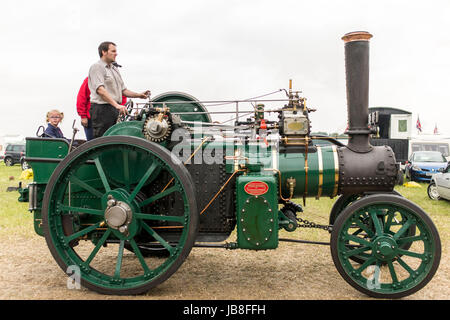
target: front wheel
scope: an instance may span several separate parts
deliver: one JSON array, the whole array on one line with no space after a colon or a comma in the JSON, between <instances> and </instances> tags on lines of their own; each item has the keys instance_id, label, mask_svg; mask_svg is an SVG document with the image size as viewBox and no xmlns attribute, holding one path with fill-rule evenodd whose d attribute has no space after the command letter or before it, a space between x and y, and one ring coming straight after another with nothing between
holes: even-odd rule
<instances>
[{"instance_id":1,"label":"front wheel","mask_svg":"<svg viewBox=\"0 0 450 320\"><path fill-rule=\"evenodd\" d=\"M428 187L427 189L427 193L430 199L433 200L440 200L440 197L437 188L436 184L433 182L431 182Z\"/></svg>"},{"instance_id":2,"label":"front wheel","mask_svg":"<svg viewBox=\"0 0 450 320\"><path fill-rule=\"evenodd\" d=\"M13 166L14 163L13 162L12 158L8 157L7 156L4 160L5 165L8 166Z\"/></svg>"},{"instance_id":3,"label":"front wheel","mask_svg":"<svg viewBox=\"0 0 450 320\"><path fill-rule=\"evenodd\" d=\"M433 277L439 265L441 254L441 242L436 228L430 217L419 207L405 198L393 195L374 195L365 197L354 202L343 210L334 224L331 239L331 252L334 264L345 281L358 290L370 296L378 298L400 298L416 292L426 285ZM365 252L367 259L363 264L356 263L351 258ZM366 236L354 233L354 229L363 229ZM370 221L373 229L366 226L363 221ZM410 235L408 231L412 226L415 230L414 235ZM397 216L403 217L400 221L395 221ZM407 249L404 244L408 244Z\"/></svg>"}]
</instances>

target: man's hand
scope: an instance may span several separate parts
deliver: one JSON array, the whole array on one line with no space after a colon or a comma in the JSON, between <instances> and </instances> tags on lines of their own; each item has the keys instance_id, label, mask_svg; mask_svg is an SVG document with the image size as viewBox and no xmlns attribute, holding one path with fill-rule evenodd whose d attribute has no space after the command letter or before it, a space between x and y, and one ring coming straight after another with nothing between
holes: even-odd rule
<instances>
[{"instance_id":1,"label":"man's hand","mask_svg":"<svg viewBox=\"0 0 450 320\"><path fill-rule=\"evenodd\" d=\"M138 98L144 99L148 99L148 98L151 93L151 91L149 90L147 90L143 92L138 95Z\"/></svg>"},{"instance_id":2,"label":"man's hand","mask_svg":"<svg viewBox=\"0 0 450 320\"><path fill-rule=\"evenodd\" d=\"M127 108L125 106L117 104L116 109L120 110L119 111L119 114L125 115L124 116L128 114Z\"/></svg>"},{"instance_id":3,"label":"man's hand","mask_svg":"<svg viewBox=\"0 0 450 320\"><path fill-rule=\"evenodd\" d=\"M88 118L82 118L81 121L82 126L87 128L88 126Z\"/></svg>"},{"instance_id":4,"label":"man's hand","mask_svg":"<svg viewBox=\"0 0 450 320\"><path fill-rule=\"evenodd\" d=\"M151 93L150 90L147 90L141 93L139 93L126 89L122 91L122 94L127 97L131 98L135 98L148 99Z\"/></svg>"}]
</instances>

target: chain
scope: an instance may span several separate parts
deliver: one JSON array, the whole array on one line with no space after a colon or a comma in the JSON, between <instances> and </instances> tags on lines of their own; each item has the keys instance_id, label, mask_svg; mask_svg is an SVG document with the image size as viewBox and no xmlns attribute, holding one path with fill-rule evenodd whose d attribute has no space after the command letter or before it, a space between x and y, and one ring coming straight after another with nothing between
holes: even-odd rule
<instances>
[{"instance_id":1,"label":"chain","mask_svg":"<svg viewBox=\"0 0 450 320\"><path fill-rule=\"evenodd\" d=\"M328 231L332 231L332 225L323 225L317 224L313 222L308 221L308 220L297 217L296 216L296 220L300 223L304 223L303 224L299 224L298 227L303 228L313 228L322 229Z\"/></svg>"},{"instance_id":2,"label":"chain","mask_svg":"<svg viewBox=\"0 0 450 320\"><path fill-rule=\"evenodd\" d=\"M300 223L297 227L304 228L313 228L322 229L328 231L332 231L332 225L323 225L308 221L308 220L300 218L295 215L295 219ZM297 212L302 213L303 211L302 207L299 205L291 201L286 201L285 205L286 206L284 207L289 209L295 213Z\"/></svg>"}]
</instances>

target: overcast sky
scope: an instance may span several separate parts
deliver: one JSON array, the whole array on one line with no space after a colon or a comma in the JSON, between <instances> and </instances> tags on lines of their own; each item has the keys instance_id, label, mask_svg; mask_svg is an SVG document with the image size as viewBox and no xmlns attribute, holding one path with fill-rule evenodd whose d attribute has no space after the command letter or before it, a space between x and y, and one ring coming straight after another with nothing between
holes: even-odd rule
<instances>
[{"instance_id":1,"label":"overcast sky","mask_svg":"<svg viewBox=\"0 0 450 320\"><path fill-rule=\"evenodd\" d=\"M344 45L341 37L348 32L362 30L372 33L370 57L370 107L386 106L399 108L413 112L413 127L419 114L424 132L432 133L436 123L440 132L450 134L450 93L449 86L450 64L450 1L330 1L233 1L112 1L42 1L21 0L15 1L2 1L2 17L0 21L0 109L1 113L0 134L21 134L34 137L38 125L45 125L45 113L55 107L66 113L62 128L66 137L71 137L71 126L74 118L81 129L75 105L77 92L91 65L98 60L97 46L103 41L112 41L117 44L118 54L117 61L123 66L121 72L128 88L134 91L151 90L153 96L173 90L186 92L200 100L245 99L288 87L289 78L293 80L294 89L301 90L308 101L309 106L318 109L312 116L313 131L341 131L345 129L347 118L345 88ZM281 93L270 98L284 98ZM84 139L84 131L78 137Z\"/></svg>"}]
</instances>

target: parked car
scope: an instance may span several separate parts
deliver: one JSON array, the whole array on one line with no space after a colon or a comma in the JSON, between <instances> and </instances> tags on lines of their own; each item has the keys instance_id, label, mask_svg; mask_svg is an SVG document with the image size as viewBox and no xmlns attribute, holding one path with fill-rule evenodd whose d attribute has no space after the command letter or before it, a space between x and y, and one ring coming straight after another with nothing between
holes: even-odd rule
<instances>
[{"instance_id":1,"label":"parked car","mask_svg":"<svg viewBox=\"0 0 450 320\"><path fill-rule=\"evenodd\" d=\"M438 173L440 168L447 168L447 161L441 152L437 151L417 151L412 153L409 159L406 164L405 168L405 172L406 178L415 181L430 182L432 175Z\"/></svg>"},{"instance_id":2,"label":"parked car","mask_svg":"<svg viewBox=\"0 0 450 320\"><path fill-rule=\"evenodd\" d=\"M17 163L23 164L24 162L25 150L25 145L23 144L10 144L6 147L5 151L4 158L3 160L6 166L11 166Z\"/></svg>"},{"instance_id":3,"label":"parked car","mask_svg":"<svg viewBox=\"0 0 450 320\"><path fill-rule=\"evenodd\" d=\"M428 196L433 200L438 200L442 198L450 200L450 161L445 169L440 169L441 172L433 175L430 183L427 190Z\"/></svg>"}]
</instances>

